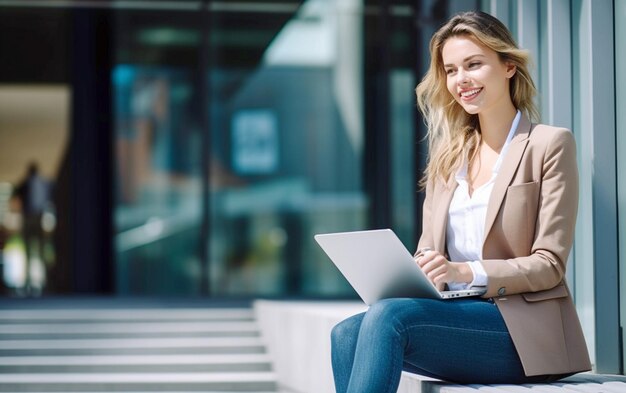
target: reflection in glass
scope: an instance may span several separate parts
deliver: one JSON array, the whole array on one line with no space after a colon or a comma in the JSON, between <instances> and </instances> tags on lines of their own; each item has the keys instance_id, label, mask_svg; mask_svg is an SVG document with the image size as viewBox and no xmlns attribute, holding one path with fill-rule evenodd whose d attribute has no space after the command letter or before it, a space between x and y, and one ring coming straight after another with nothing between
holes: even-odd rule
<instances>
[{"instance_id":1,"label":"reflection in glass","mask_svg":"<svg viewBox=\"0 0 626 393\"><path fill-rule=\"evenodd\" d=\"M362 165L364 141L362 99L362 7L360 1L336 2L310 0L304 2L296 14L279 28L273 39L254 61L233 68L227 51L213 47L214 67L210 69L211 101L211 199L210 287L213 294L256 294L267 295L290 294L331 295L351 294L352 290L313 241L314 233L362 229L366 227L368 203L362 184ZM241 29L255 29L251 16L242 14L233 22Z\"/></svg>"},{"instance_id":2,"label":"reflection in glass","mask_svg":"<svg viewBox=\"0 0 626 393\"><path fill-rule=\"evenodd\" d=\"M116 207L115 211L116 245L118 267L117 284L119 293L145 294L166 293L197 293L199 264L198 252L201 215L199 169L199 145L197 141L198 130L190 119L192 87L187 74L181 70L165 67L151 68L120 64L113 70L116 127L115 138L116 166Z\"/></svg>"},{"instance_id":3,"label":"reflection in glass","mask_svg":"<svg viewBox=\"0 0 626 393\"><path fill-rule=\"evenodd\" d=\"M415 187L415 183L411 181L414 177L414 151L408 146L417 146L417 141L414 134L412 117L414 113L415 107L413 88L416 84L413 72L409 69L396 69L391 72L390 79L390 100L391 122L392 170L393 176L392 180L393 222L395 232L411 252L416 247L415 236L415 209L417 194Z\"/></svg>"},{"instance_id":4,"label":"reflection in glass","mask_svg":"<svg viewBox=\"0 0 626 393\"><path fill-rule=\"evenodd\" d=\"M373 37L379 33L380 6L365 10L362 0L311 0L280 3L266 9L264 4L213 4L202 10L174 13L155 11L116 11L116 60L112 75L115 115L115 240L118 294L201 294L215 297L250 296L355 297L354 291L314 241L315 233L369 229L373 210L388 206L373 206L372 188L386 172L394 189L381 191L393 194L394 214L388 221L412 247L414 225L413 106L414 70L402 53L413 49L406 38L415 30L411 12L404 12L391 48L379 48ZM391 149L400 151L393 163L366 161L366 156L380 147L372 145L373 134L386 132L394 142ZM393 52L394 72L365 67L364 54L379 56L379 50ZM392 98L371 99L384 89L378 85L392 85ZM367 43L364 32L367 22L372 30ZM374 175L366 171L381 165ZM373 91L365 92L366 81Z\"/></svg>"}]
</instances>

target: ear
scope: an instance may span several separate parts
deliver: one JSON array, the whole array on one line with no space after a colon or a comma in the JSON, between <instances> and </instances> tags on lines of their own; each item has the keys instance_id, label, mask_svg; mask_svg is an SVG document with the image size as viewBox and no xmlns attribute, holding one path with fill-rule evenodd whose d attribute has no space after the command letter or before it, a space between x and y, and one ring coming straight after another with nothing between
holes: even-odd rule
<instances>
[{"instance_id":1,"label":"ear","mask_svg":"<svg viewBox=\"0 0 626 393\"><path fill-rule=\"evenodd\" d=\"M517 70L516 65L512 63L507 62L506 64L505 62L506 70L506 76L508 79L512 78L515 74Z\"/></svg>"}]
</instances>

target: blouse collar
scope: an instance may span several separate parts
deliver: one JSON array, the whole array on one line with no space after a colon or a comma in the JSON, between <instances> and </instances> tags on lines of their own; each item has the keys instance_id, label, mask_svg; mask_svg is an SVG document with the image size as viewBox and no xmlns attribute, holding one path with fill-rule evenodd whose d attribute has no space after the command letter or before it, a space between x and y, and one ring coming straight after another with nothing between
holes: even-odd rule
<instances>
[{"instance_id":1,"label":"blouse collar","mask_svg":"<svg viewBox=\"0 0 626 393\"><path fill-rule=\"evenodd\" d=\"M503 161L503 159L515 134L520 122L521 116L521 111L517 109L516 115L513 121L504 144L499 155L497 160L492 169L492 175L495 176L499 171ZM466 158L463 164L455 176L457 181L460 180L467 180L468 163Z\"/></svg>"}]
</instances>

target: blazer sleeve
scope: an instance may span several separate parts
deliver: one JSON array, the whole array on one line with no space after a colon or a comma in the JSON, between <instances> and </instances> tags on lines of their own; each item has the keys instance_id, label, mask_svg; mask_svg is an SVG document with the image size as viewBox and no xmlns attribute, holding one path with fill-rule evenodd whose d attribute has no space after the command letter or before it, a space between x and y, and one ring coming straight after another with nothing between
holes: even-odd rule
<instances>
[{"instance_id":1,"label":"blazer sleeve","mask_svg":"<svg viewBox=\"0 0 626 393\"><path fill-rule=\"evenodd\" d=\"M489 259L489 254L497 254L485 248L482 255L486 258L482 262L488 277L487 292L482 297L490 297L537 291L553 288L563 280L567 259L573 243L578 205L578 175L575 142L571 131L563 129L557 129L548 141L543 159L537 219L530 255L511 259Z\"/></svg>"}]
</instances>

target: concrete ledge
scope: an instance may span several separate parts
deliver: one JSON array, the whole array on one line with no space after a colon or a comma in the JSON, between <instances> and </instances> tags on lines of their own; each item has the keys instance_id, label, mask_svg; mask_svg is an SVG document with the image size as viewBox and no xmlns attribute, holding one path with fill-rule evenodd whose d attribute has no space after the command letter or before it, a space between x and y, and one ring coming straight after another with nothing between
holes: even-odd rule
<instances>
[{"instance_id":1,"label":"concrete ledge","mask_svg":"<svg viewBox=\"0 0 626 393\"><path fill-rule=\"evenodd\" d=\"M321 393L334 392L334 385L330 357L330 332L336 324L347 317L366 310L366 306L361 302L294 302L258 300L253 305L262 339L266 346L273 363L279 386L283 389L301 393L310 392Z\"/></svg>"},{"instance_id":2,"label":"concrete ledge","mask_svg":"<svg viewBox=\"0 0 626 393\"><path fill-rule=\"evenodd\" d=\"M507 392L514 393L626 393L626 376L616 375L603 375L587 373L578 374L550 384L498 385L481 385L477 384L467 385L461 385L451 384L440 381L425 381L422 376L408 373L403 373L402 381L404 385L403 389L399 389L398 392L407 393L503 393Z\"/></svg>"},{"instance_id":3,"label":"concrete ledge","mask_svg":"<svg viewBox=\"0 0 626 393\"><path fill-rule=\"evenodd\" d=\"M368 309L362 302L296 302L259 300L254 303L254 309L261 331L261 338L266 345L274 366L279 385L282 389L299 393L330 393L334 392L330 354L330 332L334 325L345 318ZM622 376L599 375L586 373L573 376L552 384L520 385L455 385L418 375L404 372L402 375L398 393L500 393L508 392L517 393L572 393L576 392L601 393L626 393L626 377Z\"/></svg>"},{"instance_id":4,"label":"concrete ledge","mask_svg":"<svg viewBox=\"0 0 626 393\"><path fill-rule=\"evenodd\" d=\"M338 323L348 317L367 310L367 306L361 302L298 302L258 300L253 306L261 333L261 338L266 346L273 363L279 386L283 389L299 393L330 393L335 392L332 373L330 349L330 336L332 328ZM423 382L438 381L428 377L404 373L403 374L398 392L407 393L419 393Z\"/></svg>"}]
</instances>

